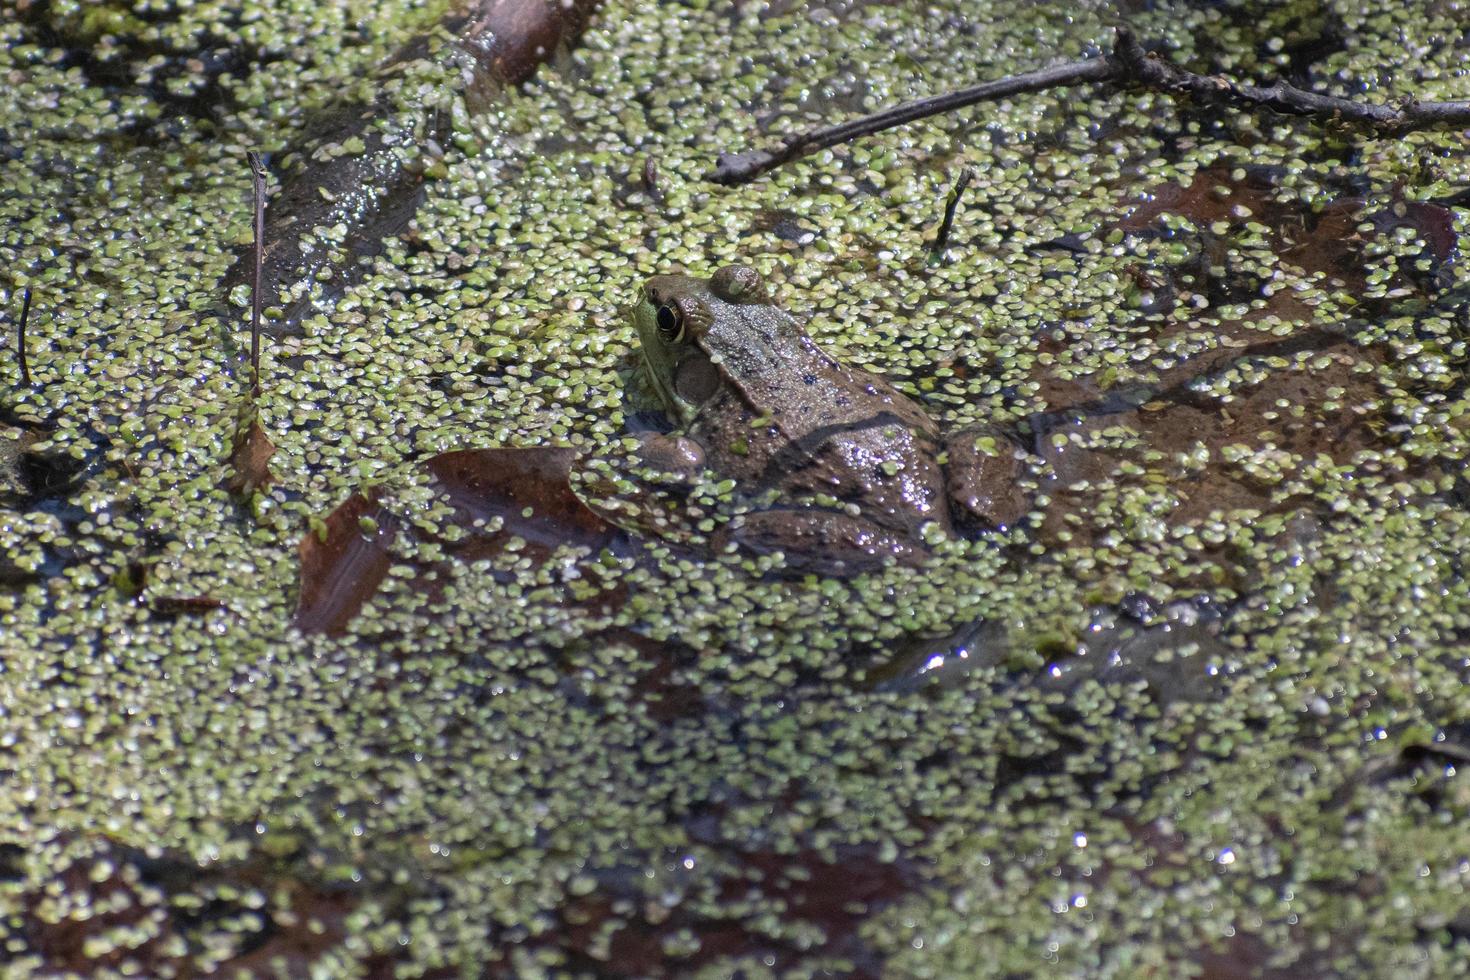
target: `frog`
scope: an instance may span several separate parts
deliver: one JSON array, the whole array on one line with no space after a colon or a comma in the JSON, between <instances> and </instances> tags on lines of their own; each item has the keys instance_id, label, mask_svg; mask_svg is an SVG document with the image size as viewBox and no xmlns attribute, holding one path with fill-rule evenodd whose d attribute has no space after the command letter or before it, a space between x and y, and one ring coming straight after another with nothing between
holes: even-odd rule
<instances>
[{"instance_id":1,"label":"frog","mask_svg":"<svg viewBox=\"0 0 1470 980\"><path fill-rule=\"evenodd\" d=\"M764 502L721 531L715 543L740 545L760 553L781 552L793 571L860 572L888 562L917 565L927 557L936 534L954 537L957 526L992 527L1018 519L1025 505L1012 491L1021 463L1012 443L992 430L966 429L947 437L921 405L878 375L840 362L814 341L798 319L773 302L765 279L752 265L725 265L706 279L677 273L649 277L630 313L641 347L643 374L676 433L654 445L651 455L706 468L735 483L750 499Z\"/></svg>"}]
</instances>

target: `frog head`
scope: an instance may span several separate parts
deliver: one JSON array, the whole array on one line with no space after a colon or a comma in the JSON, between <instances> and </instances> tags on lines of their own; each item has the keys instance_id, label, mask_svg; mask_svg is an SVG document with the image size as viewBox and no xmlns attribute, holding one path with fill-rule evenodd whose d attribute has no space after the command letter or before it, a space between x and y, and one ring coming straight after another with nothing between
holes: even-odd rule
<instances>
[{"instance_id":1,"label":"frog head","mask_svg":"<svg viewBox=\"0 0 1470 980\"><path fill-rule=\"evenodd\" d=\"M702 406L719 391L723 374L710 354L707 339L717 317L717 309L726 305L711 289L710 281L682 275L663 275L650 278L644 285L640 296L632 311L632 319L639 336L646 374L664 409L677 424L687 426L693 421Z\"/></svg>"}]
</instances>

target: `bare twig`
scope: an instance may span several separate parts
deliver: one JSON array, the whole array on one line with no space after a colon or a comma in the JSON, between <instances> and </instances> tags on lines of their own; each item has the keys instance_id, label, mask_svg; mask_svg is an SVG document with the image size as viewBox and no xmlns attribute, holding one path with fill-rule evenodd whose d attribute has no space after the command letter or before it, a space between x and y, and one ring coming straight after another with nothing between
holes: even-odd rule
<instances>
[{"instance_id":1,"label":"bare twig","mask_svg":"<svg viewBox=\"0 0 1470 980\"><path fill-rule=\"evenodd\" d=\"M1367 128L1382 136L1391 136L1421 129L1470 125L1470 101L1421 102L1411 98L1395 104L1366 103L1302 90L1280 81L1266 87L1239 83L1220 76L1196 74L1179 67L1156 52L1146 52L1127 28L1119 28L1111 54L987 82L948 94L898 105L859 119L790 136L778 149L719 154L710 180L727 185L740 185L795 158L841 143L933 115L1026 92L1093 83L1135 84L1208 104L1226 105L1249 111L1268 110L1289 115L1319 118Z\"/></svg>"},{"instance_id":2,"label":"bare twig","mask_svg":"<svg viewBox=\"0 0 1470 980\"><path fill-rule=\"evenodd\" d=\"M265 199L266 174L260 156L255 151L247 152L247 159L253 175L254 215L254 232L253 251L254 261L251 297L252 308L251 331L251 400L257 399L260 393L259 372L260 344L260 324L262 305L262 276L264 241Z\"/></svg>"},{"instance_id":3,"label":"bare twig","mask_svg":"<svg viewBox=\"0 0 1470 980\"><path fill-rule=\"evenodd\" d=\"M1118 29L1112 59L1127 71L1128 78L1148 87L1209 104L1222 104L1248 110L1264 109L1283 114L1321 118L1364 127L1389 136L1421 129L1470 125L1470 101L1421 102L1410 97L1396 104L1368 103L1301 90L1282 81L1263 87L1235 82L1220 76L1199 75L1181 68L1156 53L1145 52L1129 30Z\"/></svg>"},{"instance_id":4,"label":"bare twig","mask_svg":"<svg viewBox=\"0 0 1470 980\"><path fill-rule=\"evenodd\" d=\"M944 213L933 244L931 248L930 259L931 264L939 262L947 246L957 208L964 193L974 176L974 167L964 167L955 183L947 196Z\"/></svg>"},{"instance_id":5,"label":"bare twig","mask_svg":"<svg viewBox=\"0 0 1470 980\"><path fill-rule=\"evenodd\" d=\"M31 289L28 285L24 290L22 309L17 329L17 339L18 361L22 384L28 387L33 383L29 370L26 332L32 295Z\"/></svg>"},{"instance_id":6,"label":"bare twig","mask_svg":"<svg viewBox=\"0 0 1470 980\"><path fill-rule=\"evenodd\" d=\"M1066 64L984 83L951 93L903 104L848 122L788 137L783 146L773 151L758 150L720 154L710 180L727 185L742 184L789 161L822 149L924 118L985 101L999 99L1023 93L1111 80L1118 78L1118 69L1109 58L1101 57Z\"/></svg>"}]
</instances>

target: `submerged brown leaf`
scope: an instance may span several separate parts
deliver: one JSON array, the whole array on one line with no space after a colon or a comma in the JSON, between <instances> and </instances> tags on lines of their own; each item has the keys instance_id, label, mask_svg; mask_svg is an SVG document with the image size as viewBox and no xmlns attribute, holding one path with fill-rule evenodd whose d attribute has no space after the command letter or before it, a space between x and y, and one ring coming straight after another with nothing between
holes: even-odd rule
<instances>
[{"instance_id":1,"label":"submerged brown leaf","mask_svg":"<svg viewBox=\"0 0 1470 980\"><path fill-rule=\"evenodd\" d=\"M248 498L257 491L269 487L275 478L268 465L276 449L256 418L252 418L237 431L231 457L233 472L227 484L227 488L231 494L239 498Z\"/></svg>"},{"instance_id":2,"label":"submerged brown leaf","mask_svg":"<svg viewBox=\"0 0 1470 980\"><path fill-rule=\"evenodd\" d=\"M614 527L584 504L569 485L570 467L577 455L571 448L486 448L451 452L433 457L425 464L440 489L456 509L466 526L500 517L503 531L549 550L565 543L598 550L610 542Z\"/></svg>"},{"instance_id":3,"label":"submerged brown leaf","mask_svg":"<svg viewBox=\"0 0 1470 980\"><path fill-rule=\"evenodd\" d=\"M400 523L398 519L369 496L353 494L329 515L320 534L315 531L308 532L300 542L301 580L295 625L304 632L340 633L377 591L391 564L388 546Z\"/></svg>"},{"instance_id":4,"label":"submerged brown leaf","mask_svg":"<svg viewBox=\"0 0 1470 980\"><path fill-rule=\"evenodd\" d=\"M432 179L433 147L453 144L456 126L450 113L429 110L419 100L398 98L395 84L374 86L384 93L376 103L345 102L315 115L303 129L306 139L275 157L270 163L280 181L264 218L260 280L264 305L281 307L266 331L274 337L301 335L303 318L320 304L329 305L362 276L364 258L381 253L385 243L407 231ZM538 66L568 49L589 22L598 0L453 0L436 26L408 40L377 69L380 80L396 79L406 65L427 57L452 66L462 82L466 106L473 116L492 110L507 88L529 79ZM246 247L225 275L220 293L225 296L256 279L253 250ZM342 229L334 248L319 248L310 230L321 227ZM320 151L360 142L362 149L352 153ZM422 149L423 153L404 154L404 146ZM219 312L227 319L234 315L227 307Z\"/></svg>"},{"instance_id":5,"label":"submerged brown leaf","mask_svg":"<svg viewBox=\"0 0 1470 980\"><path fill-rule=\"evenodd\" d=\"M1169 182L1149 191L1135 210L1114 227L1130 234L1173 234L1160 220L1166 213L1186 218L1199 229L1196 244L1206 260L1202 267L1228 268L1229 230L1224 235L1210 230L1221 224L1235 231L1248 221L1261 225L1274 253L1283 261L1306 271L1339 278L1356 291L1364 286L1370 261L1368 247L1371 239L1390 236L1399 228L1410 228L1425 244L1425 257L1435 269L1450 260L1458 247L1453 211L1440 205L1404 199L1401 187L1393 189L1385 203L1349 193L1314 208L1283 192L1284 168L1267 166L1231 167L1219 165L1199 171L1188 184ZM1255 296L1259 283L1245 282L1249 294ZM1166 277L1171 270L1155 269Z\"/></svg>"},{"instance_id":6,"label":"submerged brown leaf","mask_svg":"<svg viewBox=\"0 0 1470 980\"><path fill-rule=\"evenodd\" d=\"M576 453L568 448L505 448L458 451L441 454L424 463L436 487L455 508L454 523L470 533L447 548L457 561L478 560L501 552L514 537L528 543L527 554L543 559L562 544L598 551L611 542L615 528L585 505L570 488L569 475ZM300 543L301 575L300 596L295 622L304 632L340 633L379 588L391 565L390 542L399 531L422 538L426 532L397 517L370 496L354 493L327 518L322 533L308 533ZM428 595L434 595L436 563L419 564L417 583ZM602 610L610 599L603 594L587 608Z\"/></svg>"}]
</instances>

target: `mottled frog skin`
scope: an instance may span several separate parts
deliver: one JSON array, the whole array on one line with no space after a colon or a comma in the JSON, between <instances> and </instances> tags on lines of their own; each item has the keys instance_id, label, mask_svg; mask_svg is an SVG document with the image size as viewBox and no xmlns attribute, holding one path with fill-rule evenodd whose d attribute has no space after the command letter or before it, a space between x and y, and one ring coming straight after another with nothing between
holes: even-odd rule
<instances>
[{"instance_id":1,"label":"mottled frog skin","mask_svg":"<svg viewBox=\"0 0 1470 980\"><path fill-rule=\"evenodd\" d=\"M792 565L829 571L870 567L888 557L914 562L926 553L922 531L928 525L952 534L950 494L969 492L969 482L957 487L941 467L941 439L936 425L918 404L872 373L841 364L820 348L793 317L770 302L764 282L753 268L737 265L722 268L708 279L668 274L649 278L633 311L648 379L670 417L703 450L704 466L736 481L744 493L754 496L774 490L775 506L746 515L733 539L758 551L782 550Z\"/></svg>"}]
</instances>

